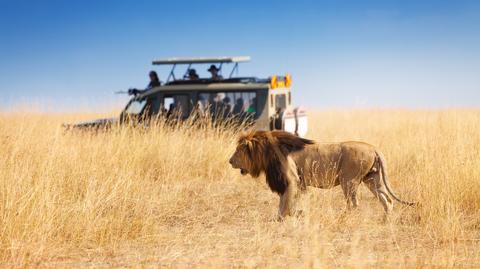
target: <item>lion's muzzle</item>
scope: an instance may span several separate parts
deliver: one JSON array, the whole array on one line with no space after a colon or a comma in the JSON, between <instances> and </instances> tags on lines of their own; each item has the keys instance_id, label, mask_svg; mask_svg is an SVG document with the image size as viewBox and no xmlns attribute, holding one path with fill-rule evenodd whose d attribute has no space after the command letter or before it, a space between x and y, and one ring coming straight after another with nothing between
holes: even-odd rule
<instances>
[{"instance_id":1,"label":"lion's muzzle","mask_svg":"<svg viewBox=\"0 0 480 269\"><path fill-rule=\"evenodd\" d=\"M244 175L248 174L248 170L241 167L238 163L234 157L235 157L235 155L233 156L229 159L229 163L231 164L232 168L236 169L240 169L241 174Z\"/></svg>"}]
</instances>

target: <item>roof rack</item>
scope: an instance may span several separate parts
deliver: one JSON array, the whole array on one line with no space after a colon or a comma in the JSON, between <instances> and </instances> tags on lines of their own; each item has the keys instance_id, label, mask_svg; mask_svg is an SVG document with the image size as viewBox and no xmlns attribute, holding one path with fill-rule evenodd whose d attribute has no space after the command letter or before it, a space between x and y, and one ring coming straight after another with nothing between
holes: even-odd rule
<instances>
[{"instance_id":1,"label":"roof rack","mask_svg":"<svg viewBox=\"0 0 480 269\"><path fill-rule=\"evenodd\" d=\"M245 62L250 61L250 57L248 56L236 56L234 57L210 57L188 58L170 58L152 61L153 66L154 65L160 65L181 64L193 64L216 63L232 63Z\"/></svg>"},{"instance_id":2,"label":"roof rack","mask_svg":"<svg viewBox=\"0 0 480 269\"><path fill-rule=\"evenodd\" d=\"M206 84L227 83L241 83L245 84L252 83L270 83L270 79L261 79L254 77L237 77L233 78L229 78L220 80L204 79L203 78L198 80L177 80L166 83L165 85L181 85L200 84Z\"/></svg>"},{"instance_id":3,"label":"roof rack","mask_svg":"<svg viewBox=\"0 0 480 269\"><path fill-rule=\"evenodd\" d=\"M172 77L175 81L176 80L174 72L176 65L184 64L188 64L187 70L185 74L186 75L192 64L220 63L219 70L221 70L224 63L236 63L230 73L229 78L232 78L234 71L238 71L238 63L242 62L246 62L250 60L250 56L236 56L234 57L208 57L186 58L171 58L160 60L156 60L152 61L152 65L173 65L169 75L167 79L167 84Z\"/></svg>"}]
</instances>

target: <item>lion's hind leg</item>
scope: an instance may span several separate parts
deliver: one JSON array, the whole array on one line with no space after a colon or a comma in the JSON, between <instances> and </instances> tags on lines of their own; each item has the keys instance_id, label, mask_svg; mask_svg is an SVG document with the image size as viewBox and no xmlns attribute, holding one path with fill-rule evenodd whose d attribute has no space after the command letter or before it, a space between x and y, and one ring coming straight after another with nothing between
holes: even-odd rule
<instances>
[{"instance_id":1,"label":"lion's hind leg","mask_svg":"<svg viewBox=\"0 0 480 269\"><path fill-rule=\"evenodd\" d=\"M385 214L388 215L393 209L393 202L389 196L386 188L383 183L382 185L381 176L378 170L377 171L369 173L364 179L363 181L374 195L376 197L377 197L380 202L384 208Z\"/></svg>"},{"instance_id":2,"label":"lion's hind leg","mask_svg":"<svg viewBox=\"0 0 480 269\"><path fill-rule=\"evenodd\" d=\"M357 179L348 179L344 177L340 179L340 183L344 194L347 201L347 209L349 210L357 208L359 203L358 202L357 194L358 186L360 185L361 181Z\"/></svg>"}]
</instances>

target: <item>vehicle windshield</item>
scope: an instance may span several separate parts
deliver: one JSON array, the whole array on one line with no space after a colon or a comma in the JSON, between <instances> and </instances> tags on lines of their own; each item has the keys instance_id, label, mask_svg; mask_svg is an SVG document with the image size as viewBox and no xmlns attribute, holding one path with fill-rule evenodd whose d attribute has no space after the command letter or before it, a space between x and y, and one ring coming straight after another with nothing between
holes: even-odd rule
<instances>
[{"instance_id":1,"label":"vehicle windshield","mask_svg":"<svg viewBox=\"0 0 480 269\"><path fill-rule=\"evenodd\" d=\"M146 100L144 99L142 100L133 100L128 106L125 111L128 114L140 114L145 106L146 104Z\"/></svg>"}]
</instances>

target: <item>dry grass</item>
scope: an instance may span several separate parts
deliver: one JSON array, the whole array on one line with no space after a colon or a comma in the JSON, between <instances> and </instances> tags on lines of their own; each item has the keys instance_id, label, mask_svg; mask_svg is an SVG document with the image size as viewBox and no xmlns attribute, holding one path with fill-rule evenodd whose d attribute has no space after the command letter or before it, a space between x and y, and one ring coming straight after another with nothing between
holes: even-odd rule
<instances>
[{"instance_id":1,"label":"dry grass","mask_svg":"<svg viewBox=\"0 0 480 269\"><path fill-rule=\"evenodd\" d=\"M113 267L261 267L327 268L334 267L480 267L480 114L478 110L411 111L406 110L337 110L311 114L309 138L324 141L363 140L378 146L386 155L392 184L398 194L405 199L422 201L421 208L404 208L397 203L390 223L382 223L382 208L365 187L361 187L360 210L344 214L345 203L340 188L329 190L310 189L301 202L306 216L275 222L278 198L268 190L263 178L251 179L230 168L227 161L234 148L235 134L230 131L219 132L211 129L192 129L185 126L173 131L158 127L147 130L123 128L97 134L63 132L60 123L86 118L86 115L46 115L31 113L0 113L0 265L7 268L20 267L108 268Z\"/></svg>"}]
</instances>

